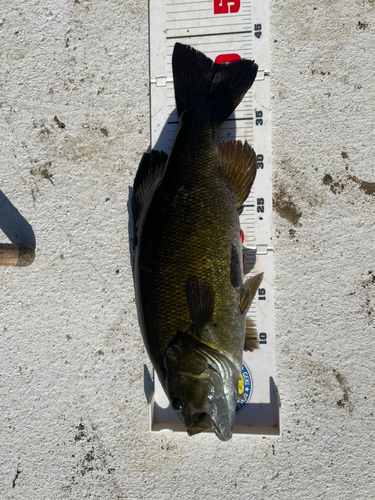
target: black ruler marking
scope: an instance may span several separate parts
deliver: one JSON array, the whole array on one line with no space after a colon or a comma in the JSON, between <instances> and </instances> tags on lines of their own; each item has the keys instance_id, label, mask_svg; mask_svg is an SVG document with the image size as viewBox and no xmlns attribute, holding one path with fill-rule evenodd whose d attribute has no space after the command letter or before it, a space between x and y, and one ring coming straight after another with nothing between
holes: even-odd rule
<instances>
[{"instance_id":1,"label":"black ruler marking","mask_svg":"<svg viewBox=\"0 0 375 500\"><path fill-rule=\"evenodd\" d=\"M217 33L204 34L200 34L190 35L192 34L182 35L176 36L166 37L166 39L174 39L191 38L215 36L222 36L238 34L251 33L253 32L251 31L242 32L244 31L239 31L237 32Z\"/></svg>"},{"instance_id":2,"label":"black ruler marking","mask_svg":"<svg viewBox=\"0 0 375 500\"><path fill-rule=\"evenodd\" d=\"M199 27L190 27L189 25L187 26L181 26L177 28L168 28L168 32L169 31L175 30L173 31L179 30L183 30L188 28L191 29L211 28L214 27L214 28L223 27L227 26L227 24L222 25L218 24L213 25L215 26L210 25L204 26L200 25ZM241 26L244 24L242 23L238 23L234 24L231 24L231 26ZM199 20L203 18L197 18L195 19L189 19L185 21L190 21ZM177 21L169 21L172 22L179 22Z\"/></svg>"}]
</instances>

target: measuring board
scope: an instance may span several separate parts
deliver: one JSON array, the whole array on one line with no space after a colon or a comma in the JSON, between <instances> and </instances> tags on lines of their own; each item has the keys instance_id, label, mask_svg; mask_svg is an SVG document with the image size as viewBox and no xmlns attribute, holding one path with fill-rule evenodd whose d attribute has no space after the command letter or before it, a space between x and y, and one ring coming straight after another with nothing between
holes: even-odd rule
<instances>
[{"instance_id":1,"label":"measuring board","mask_svg":"<svg viewBox=\"0 0 375 500\"><path fill-rule=\"evenodd\" d=\"M281 435L280 402L275 381L275 345L273 255L271 227L272 221L272 188L270 106L269 41L268 4L265 0L150 0L149 9L151 115L151 148L169 153L178 127L178 119L175 103L172 67L172 53L176 42L190 45L218 63L231 61L241 58L255 60L259 68L256 80L241 103L219 131L219 140L247 140L257 153L257 176L240 218L243 235L243 254L245 274L252 275L263 272L264 278L248 314L256 323L261 347L253 352L244 352L242 376L240 383L241 398L237 406L234 434ZM169 404L168 399L155 373L154 392L150 402L150 431L166 429L186 432L185 428Z\"/></svg>"}]
</instances>

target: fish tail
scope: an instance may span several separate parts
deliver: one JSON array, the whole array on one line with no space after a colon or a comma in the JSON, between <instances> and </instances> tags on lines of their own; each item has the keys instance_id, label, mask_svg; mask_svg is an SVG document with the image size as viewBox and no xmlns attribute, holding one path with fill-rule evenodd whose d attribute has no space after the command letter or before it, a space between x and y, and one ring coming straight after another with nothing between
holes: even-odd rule
<instances>
[{"instance_id":1,"label":"fish tail","mask_svg":"<svg viewBox=\"0 0 375 500\"><path fill-rule=\"evenodd\" d=\"M243 59L228 63L217 64L202 53L187 45L176 43L173 52L172 62L177 110L179 117L186 109L198 109L202 112L208 112L214 125L219 126L230 116L254 82L258 68L254 61Z\"/></svg>"}]
</instances>

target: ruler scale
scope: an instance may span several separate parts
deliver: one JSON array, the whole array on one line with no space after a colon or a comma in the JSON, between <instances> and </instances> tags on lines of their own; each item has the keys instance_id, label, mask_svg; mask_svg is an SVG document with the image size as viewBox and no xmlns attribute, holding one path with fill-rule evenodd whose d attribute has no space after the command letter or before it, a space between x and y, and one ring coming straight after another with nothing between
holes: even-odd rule
<instances>
[{"instance_id":1,"label":"ruler scale","mask_svg":"<svg viewBox=\"0 0 375 500\"><path fill-rule=\"evenodd\" d=\"M248 314L256 323L260 341L260 349L250 353L244 353L244 363L240 385L241 399L237 406L234 434L281 435L280 402L275 381L274 288L272 242L272 183L270 109L268 2L263 0L150 0L149 14L150 53L151 123L151 148L169 153L178 128L178 119L175 102L172 67L172 53L176 42L190 45L217 62L228 62L239 58L254 59L259 68L256 81L238 107L221 128L218 135L219 140L247 140L257 153L257 176L240 218L241 227L244 234L243 251L244 269L246 276L264 272L264 278ZM154 392L150 402L150 431L166 429L186 432L184 427L172 408L155 373Z\"/></svg>"}]
</instances>

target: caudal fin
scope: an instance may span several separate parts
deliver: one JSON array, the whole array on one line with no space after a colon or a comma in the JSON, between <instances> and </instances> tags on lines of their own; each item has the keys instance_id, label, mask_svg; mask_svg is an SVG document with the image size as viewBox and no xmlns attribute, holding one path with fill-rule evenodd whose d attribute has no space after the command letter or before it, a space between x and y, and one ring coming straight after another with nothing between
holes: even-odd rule
<instances>
[{"instance_id":1,"label":"caudal fin","mask_svg":"<svg viewBox=\"0 0 375 500\"><path fill-rule=\"evenodd\" d=\"M252 61L244 59L227 63L217 64L200 52L189 46L176 43L174 49L172 60L176 104L179 117L187 109L199 108L202 112L208 112L213 122L217 126L221 125L230 115L238 105L254 82L257 72L257 65Z\"/></svg>"}]
</instances>

